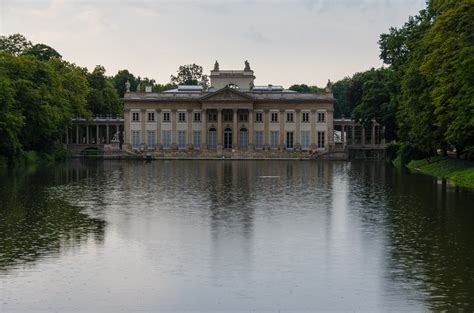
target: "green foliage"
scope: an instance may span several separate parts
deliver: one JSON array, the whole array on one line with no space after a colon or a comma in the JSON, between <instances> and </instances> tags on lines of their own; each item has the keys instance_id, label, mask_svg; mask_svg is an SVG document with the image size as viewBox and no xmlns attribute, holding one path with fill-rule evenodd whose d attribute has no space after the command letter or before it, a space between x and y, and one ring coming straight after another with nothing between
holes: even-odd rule
<instances>
[{"instance_id":1,"label":"green foliage","mask_svg":"<svg viewBox=\"0 0 474 313\"><path fill-rule=\"evenodd\" d=\"M123 106L120 100L112 80L108 79L105 75L105 69L102 65L97 65L92 73L88 75L88 80L90 88L90 92L87 96L87 106L90 112L94 114L115 114L120 115L122 114Z\"/></svg>"},{"instance_id":2,"label":"green foliage","mask_svg":"<svg viewBox=\"0 0 474 313\"><path fill-rule=\"evenodd\" d=\"M322 91L324 90L316 86L309 86L305 84L295 84L291 86L290 85L289 90L290 90L298 92L307 93L317 93Z\"/></svg>"},{"instance_id":3,"label":"green foliage","mask_svg":"<svg viewBox=\"0 0 474 313\"><path fill-rule=\"evenodd\" d=\"M406 166L409 162L413 160L417 160L425 158L429 156L429 154L424 151L419 149L412 145L406 143L402 143L400 146L398 154L400 158L401 165Z\"/></svg>"},{"instance_id":4,"label":"green foliage","mask_svg":"<svg viewBox=\"0 0 474 313\"><path fill-rule=\"evenodd\" d=\"M474 163L466 161L444 157L433 157L420 160L414 160L410 162L407 167L414 171L419 171L425 174L449 179L459 185L467 187L474 188Z\"/></svg>"},{"instance_id":5,"label":"green foliage","mask_svg":"<svg viewBox=\"0 0 474 313\"><path fill-rule=\"evenodd\" d=\"M37 44L29 48L28 48L21 54L26 55L30 55L40 60L45 61L55 58L61 59L62 57L56 50L49 46L44 44Z\"/></svg>"},{"instance_id":6,"label":"green foliage","mask_svg":"<svg viewBox=\"0 0 474 313\"><path fill-rule=\"evenodd\" d=\"M171 75L170 80L171 84L176 85L198 85L202 81L203 77L203 67L195 64L190 64L184 65L179 66L178 72L177 76Z\"/></svg>"},{"instance_id":7,"label":"green foliage","mask_svg":"<svg viewBox=\"0 0 474 313\"><path fill-rule=\"evenodd\" d=\"M390 161L394 161L397 157L400 149L400 144L393 142L392 142L388 144L385 149L385 156L386 160Z\"/></svg>"},{"instance_id":8,"label":"green foliage","mask_svg":"<svg viewBox=\"0 0 474 313\"><path fill-rule=\"evenodd\" d=\"M14 34L7 36L9 37L1 36L0 37L0 51L4 51L10 54L14 55L18 55L22 53L24 51L32 47L32 43L26 39L23 35L16 33L18 34Z\"/></svg>"},{"instance_id":9,"label":"green foliage","mask_svg":"<svg viewBox=\"0 0 474 313\"><path fill-rule=\"evenodd\" d=\"M349 86L351 85L352 81L350 77L346 77L334 83L332 87L333 94L336 101L334 110L334 115L336 118L345 117L350 117L353 109L353 104L349 100L348 94Z\"/></svg>"}]
</instances>

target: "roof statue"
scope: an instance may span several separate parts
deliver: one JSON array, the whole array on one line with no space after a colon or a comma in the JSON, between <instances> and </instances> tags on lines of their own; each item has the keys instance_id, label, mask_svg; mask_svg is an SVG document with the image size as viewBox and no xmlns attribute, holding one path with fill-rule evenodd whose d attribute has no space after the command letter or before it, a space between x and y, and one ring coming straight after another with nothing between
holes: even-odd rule
<instances>
[{"instance_id":1,"label":"roof statue","mask_svg":"<svg viewBox=\"0 0 474 313\"><path fill-rule=\"evenodd\" d=\"M245 66L244 71L251 71L251 70L248 60L245 61Z\"/></svg>"},{"instance_id":2,"label":"roof statue","mask_svg":"<svg viewBox=\"0 0 474 313\"><path fill-rule=\"evenodd\" d=\"M325 92L329 93L332 92L332 87L333 85L331 81L330 80L329 78L327 84L325 88Z\"/></svg>"},{"instance_id":3,"label":"roof statue","mask_svg":"<svg viewBox=\"0 0 474 313\"><path fill-rule=\"evenodd\" d=\"M214 66L214 71L219 71L219 64L217 60L216 59Z\"/></svg>"},{"instance_id":4,"label":"roof statue","mask_svg":"<svg viewBox=\"0 0 474 313\"><path fill-rule=\"evenodd\" d=\"M125 81L126 92L130 92L130 87L131 85L128 79L127 79L126 83Z\"/></svg>"},{"instance_id":5,"label":"roof statue","mask_svg":"<svg viewBox=\"0 0 474 313\"><path fill-rule=\"evenodd\" d=\"M141 83L139 82L136 88L136 92L140 92L141 88Z\"/></svg>"}]
</instances>

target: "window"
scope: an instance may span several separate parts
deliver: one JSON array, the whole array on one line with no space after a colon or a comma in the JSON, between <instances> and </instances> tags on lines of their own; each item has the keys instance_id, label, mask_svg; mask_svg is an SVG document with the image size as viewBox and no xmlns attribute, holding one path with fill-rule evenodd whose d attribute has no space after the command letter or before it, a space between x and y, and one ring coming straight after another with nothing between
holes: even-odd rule
<instances>
[{"instance_id":1,"label":"window","mask_svg":"<svg viewBox=\"0 0 474 313\"><path fill-rule=\"evenodd\" d=\"M242 149L247 149L248 147L248 132L246 128L241 128L240 131L239 136L240 138L239 142L241 150Z\"/></svg>"},{"instance_id":2,"label":"window","mask_svg":"<svg viewBox=\"0 0 474 313\"><path fill-rule=\"evenodd\" d=\"M271 145L271 149L276 150L274 149L278 149L279 143L279 131L271 131L270 134Z\"/></svg>"},{"instance_id":3,"label":"window","mask_svg":"<svg viewBox=\"0 0 474 313\"><path fill-rule=\"evenodd\" d=\"M224 111L223 113L223 117L224 121L229 121L229 122L233 120L233 113L232 111L228 112L230 111Z\"/></svg>"},{"instance_id":4,"label":"window","mask_svg":"<svg viewBox=\"0 0 474 313\"><path fill-rule=\"evenodd\" d=\"M147 131L147 145L148 149L154 149L155 147L155 131Z\"/></svg>"},{"instance_id":5,"label":"window","mask_svg":"<svg viewBox=\"0 0 474 313\"><path fill-rule=\"evenodd\" d=\"M153 112L148 112L148 122L154 122L155 120L155 113Z\"/></svg>"},{"instance_id":6,"label":"window","mask_svg":"<svg viewBox=\"0 0 474 313\"><path fill-rule=\"evenodd\" d=\"M178 112L178 122L186 122L186 113L184 112Z\"/></svg>"},{"instance_id":7,"label":"window","mask_svg":"<svg viewBox=\"0 0 474 313\"><path fill-rule=\"evenodd\" d=\"M163 148L169 148L171 144L171 131L169 130L163 130L162 133L162 138Z\"/></svg>"},{"instance_id":8,"label":"window","mask_svg":"<svg viewBox=\"0 0 474 313\"><path fill-rule=\"evenodd\" d=\"M294 139L293 136L293 132L289 131L290 132L286 132L286 148L289 149L293 149L294 144L293 139Z\"/></svg>"},{"instance_id":9,"label":"window","mask_svg":"<svg viewBox=\"0 0 474 313\"><path fill-rule=\"evenodd\" d=\"M199 112L194 112L194 122L201 122L201 113Z\"/></svg>"},{"instance_id":10,"label":"window","mask_svg":"<svg viewBox=\"0 0 474 313\"><path fill-rule=\"evenodd\" d=\"M217 114L215 113L209 113L208 116L208 121L211 122L216 122L217 120Z\"/></svg>"},{"instance_id":11,"label":"window","mask_svg":"<svg viewBox=\"0 0 474 313\"><path fill-rule=\"evenodd\" d=\"M310 131L301 131L301 148L304 150L308 149L310 145Z\"/></svg>"},{"instance_id":12,"label":"window","mask_svg":"<svg viewBox=\"0 0 474 313\"><path fill-rule=\"evenodd\" d=\"M255 145L256 149L262 149L263 147L263 131L256 131L255 134Z\"/></svg>"},{"instance_id":13,"label":"window","mask_svg":"<svg viewBox=\"0 0 474 313\"><path fill-rule=\"evenodd\" d=\"M186 131L178 131L178 148L185 148L186 146Z\"/></svg>"},{"instance_id":14,"label":"window","mask_svg":"<svg viewBox=\"0 0 474 313\"><path fill-rule=\"evenodd\" d=\"M302 122L304 123L308 123L310 121L309 118L309 114L311 113L307 112L302 112Z\"/></svg>"},{"instance_id":15,"label":"window","mask_svg":"<svg viewBox=\"0 0 474 313\"><path fill-rule=\"evenodd\" d=\"M140 131L132 131L132 148L134 149L138 149L140 144Z\"/></svg>"},{"instance_id":16,"label":"window","mask_svg":"<svg viewBox=\"0 0 474 313\"><path fill-rule=\"evenodd\" d=\"M215 128L211 128L208 133L208 149L216 149L217 145L216 144L216 133L217 133Z\"/></svg>"},{"instance_id":17,"label":"window","mask_svg":"<svg viewBox=\"0 0 474 313\"><path fill-rule=\"evenodd\" d=\"M240 113L239 116L239 121L242 122L246 122L248 119L248 114L246 113Z\"/></svg>"},{"instance_id":18,"label":"window","mask_svg":"<svg viewBox=\"0 0 474 313\"><path fill-rule=\"evenodd\" d=\"M196 149L200 149L201 143L201 131L194 131L193 134L193 148Z\"/></svg>"},{"instance_id":19,"label":"window","mask_svg":"<svg viewBox=\"0 0 474 313\"><path fill-rule=\"evenodd\" d=\"M271 122L278 122L278 112L271 112Z\"/></svg>"},{"instance_id":20,"label":"window","mask_svg":"<svg viewBox=\"0 0 474 313\"><path fill-rule=\"evenodd\" d=\"M325 144L325 132L323 131L318 131L318 136L317 147L320 148L324 148Z\"/></svg>"},{"instance_id":21,"label":"window","mask_svg":"<svg viewBox=\"0 0 474 313\"><path fill-rule=\"evenodd\" d=\"M170 112L163 112L163 122L170 122Z\"/></svg>"},{"instance_id":22,"label":"window","mask_svg":"<svg viewBox=\"0 0 474 313\"><path fill-rule=\"evenodd\" d=\"M139 112L132 112L132 121L135 122L139 122Z\"/></svg>"},{"instance_id":23,"label":"window","mask_svg":"<svg viewBox=\"0 0 474 313\"><path fill-rule=\"evenodd\" d=\"M325 113L323 112L318 112L318 122L325 122Z\"/></svg>"},{"instance_id":24,"label":"window","mask_svg":"<svg viewBox=\"0 0 474 313\"><path fill-rule=\"evenodd\" d=\"M287 122L294 122L294 113L292 112L287 112Z\"/></svg>"},{"instance_id":25,"label":"window","mask_svg":"<svg viewBox=\"0 0 474 313\"><path fill-rule=\"evenodd\" d=\"M256 112L255 118L255 122L262 122L263 120L263 116L262 112Z\"/></svg>"}]
</instances>

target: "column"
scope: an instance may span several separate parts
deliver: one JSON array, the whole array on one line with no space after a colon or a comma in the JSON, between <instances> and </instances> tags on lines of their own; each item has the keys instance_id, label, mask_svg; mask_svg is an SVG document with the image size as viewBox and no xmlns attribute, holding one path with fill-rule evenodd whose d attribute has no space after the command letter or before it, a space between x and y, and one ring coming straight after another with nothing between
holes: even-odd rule
<instances>
[{"instance_id":1,"label":"column","mask_svg":"<svg viewBox=\"0 0 474 313\"><path fill-rule=\"evenodd\" d=\"M350 126L352 127L352 143L350 144L354 145L355 143L355 127L354 125Z\"/></svg>"},{"instance_id":2,"label":"column","mask_svg":"<svg viewBox=\"0 0 474 313\"><path fill-rule=\"evenodd\" d=\"M141 110L140 119L141 128L140 135L140 139L141 145L146 146L146 110L144 109Z\"/></svg>"},{"instance_id":3,"label":"column","mask_svg":"<svg viewBox=\"0 0 474 313\"><path fill-rule=\"evenodd\" d=\"M279 113L279 121L280 125L279 136L280 150L284 150L285 146L285 129L284 118L285 112L284 110L280 110Z\"/></svg>"},{"instance_id":4,"label":"column","mask_svg":"<svg viewBox=\"0 0 474 313\"><path fill-rule=\"evenodd\" d=\"M361 126L361 144L364 145L365 145L365 127L363 126Z\"/></svg>"},{"instance_id":5,"label":"column","mask_svg":"<svg viewBox=\"0 0 474 313\"><path fill-rule=\"evenodd\" d=\"M300 137L301 133L300 128L301 122L300 118L301 112L298 108L298 110L296 110L295 119L295 133L296 131L295 138L295 150L300 150L301 146L301 139Z\"/></svg>"},{"instance_id":6,"label":"column","mask_svg":"<svg viewBox=\"0 0 474 313\"><path fill-rule=\"evenodd\" d=\"M80 144L79 131L79 126L80 125L76 124L76 144Z\"/></svg>"},{"instance_id":7,"label":"column","mask_svg":"<svg viewBox=\"0 0 474 313\"><path fill-rule=\"evenodd\" d=\"M326 116L327 132L327 137L328 149L326 150L330 150L333 149L334 145L334 132L333 119L334 121L333 114L333 109L329 109L331 110L327 110Z\"/></svg>"},{"instance_id":8,"label":"column","mask_svg":"<svg viewBox=\"0 0 474 313\"><path fill-rule=\"evenodd\" d=\"M86 144L89 144L89 125L86 125Z\"/></svg>"},{"instance_id":9,"label":"column","mask_svg":"<svg viewBox=\"0 0 474 313\"><path fill-rule=\"evenodd\" d=\"M249 131L248 136L249 134L248 143L248 149L250 150L254 150L254 125L253 114L253 110L251 109L249 109L248 118Z\"/></svg>"},{"instance_id":10,"label":"column","mask_svg":"<svg viewBox=\"0 0 474 313\"><path fill-rule=\"evenodd\" d=\"M99 144L100 137L99 134L99 126L100 125L96 124L96 138L95 143L98 144Z\"/></svg>"},{"instance_id":11,"label":"column","mask_svg":"<svg viewBox=\"0 0 474 313\"><path fill-rule=\"evenodd\" d=\"M223 146L222 138L223 134L222 125L222 109L217 109L218 114L217 129L217 150L222 150L222 144Z\"/></svg>"},{"instance_id":12,"label":"column","mask_svg":"<svg viewBox=\"0 0 474 313\"><path fill-rule=\"evenodd\" d=\"M125 109L124 112L124 145L125 149L131 149L131 142L130 121L130 117L131 119L130 113L130 109Z\"/></svg>"},{"instance_id":13,"label":"column","mask_svg":"<svg viewBox=\"0 0 474 313\"><path fill-rule=\"evenodd\" d=\"M317 118L316 114L316 110L311 110L310 116L311 130L311 149L316 149L317 147L317 137L316 122L316 118Z\"/></svg>"},{"instance_id":14,"label":"column","mask_svg":"<svg viewBox=\"0 0 474 313\"><path fill-rule=\"evenodd\" d=\"M371 135L371 144L374 145L375 145L375 124L372 124Z\"/></svg>"},{"instance_id":15,"label":"column","mask_svg":"<svg viewBox=\"0 0 474 313\"><path fill-rule=\"evenodd\" d=\"M238 132L239 134L238 125L238 111L237 109L233 109L233 120L232 145L233 149L239 149L238 138Z\"/></svg>"},{"instance_id":16,"label":"column","mask_svg":"<svg viewBox=\"0 0 474 313\"><path fill-rule=\"evenodd\" d=\"M107 123L106 128L106 135L105 144L109 144L110 142L110 135L109 130L109 126Z\"/></svg>"},{"instance_id":17,"label":"column","mask_svg":"<svg viewBox=\"0 0 474 313\"><path fill-rule=\"evenodd\" d=\"M207 150L207 118L208 118L206 109L203 109L201 115L201 150Z\"/></svg>"},{"instance_id":18,"label":"column","mask_svg":"<svg viewBox=\"0 0 474 313\"><path fill-rule=\"evenodd\" d=\"M269 140L270 135L269 131L269 127L270 111L267 109L268 110L264 110L264 150L266 150L270 148L270 138Z\"/></svg>"},{"instance_id":19,"label":"column","mask_svg":"<svg viewBox=\"0 0 474 313\"><path fill-rule=\"evenodd\" d=\"M192 109L188 109L187 112L187 126L188 124L187 131L187 147L188 149L192 149L193 147L193 132L192 125L193 115L193 111Z\"/></svg>"},{"instance_id":20,"label":"column","mask_svg":"<svg viewBox=\"0 0 474 313\"><path fill-rule=\"evenodd\" d=\"M162 119L161 114L161 109L157 109L156 112L156 148L154 149L159 150L161 147L161 123Z\"/></svg>"},{"instance_id":21,"label":"column","mask_svg":"<svg viewBox=\"0 0 474 313\"><path fill-rule=\"evenodd\" d=\"M171 149L177 149L177 110L175 109L174 108L171 112L172 130L172 138Z\"/></svg>"}]
</instances>

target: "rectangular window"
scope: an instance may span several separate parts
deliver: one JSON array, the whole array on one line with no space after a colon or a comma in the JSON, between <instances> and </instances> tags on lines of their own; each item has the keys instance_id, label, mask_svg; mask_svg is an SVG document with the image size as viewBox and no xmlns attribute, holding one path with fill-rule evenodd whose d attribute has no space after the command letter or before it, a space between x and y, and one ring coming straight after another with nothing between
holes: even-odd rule
<instances>
[{"instance_id":1,"label":"rectangular window","mask_svg":"<svg viewBox=\"0 0 474 313\"><path fill-rule=\"evenodd\" d=\"M186 131L178 131L178 148L185 148L186 146Z\"/></svg>"},{"instance_id":2,"label":"rectangular window","mask_svg":"<svg viewBox=\"0 0 474 313\"><path fill-rule=\"evenodd\" d=\"M156 138L155 137L155 131L147 131L147 145L148 149L154 149L155 147Z\"/></svg>"},{"instance_id":3,"label":"rectangular window","mask_svg":"<svg viewBox=\"0 0 474 313\"><path fill-rule=\"evenodd\" d=\"M301 148L304 150L308 149L310 145L310 131L301 131Z\"/></svg>"},{"instance_id":4,"label":"rectangular window","mask_svg":"<svg viewBox=\"0 0 474 313\"><path fill-rule=\"evenodd\" d=\"M311 113L307 112L302 112L302 122L304 123L308 123L310 121L309 118L310 115L309 114Z\"/></svg>"},{"instance_id":5,"label":"rectangular window","mask_svg":"<svg viewBox=\"0 0 474 313\"><path fill-rule=\"evenodd\" d=\"M275 122L274 123L278 122L278 112L271 112L271 122Z\"/></svg>"},{"instance_id":6,"label":"rectangular window","mask_svg":"<svg viewBox=\"0 0 474 313\"><path fill-rule=\"evenodd\" d=\"M132 121L135 122L139 122L139 117L140 113L138 112L132 112Z\"/></svg>"},{"instance_id":7,"label":"rectangular window","mask_svg":"<svg viewBox=\"0 0 474 313\"><path fill-rule=\"evenodd\" d=\"M271 149L278 149L279 143L279 131L271 131L270 133L271 145Z\"/></svg>"},{"instance_id":8,"label":"rectangular window","mask_svg":"<svg viewBox=\"0 0 474 313\"><path fill-rule=\"evenodd\" d=\"M155 120L155 113L153 112L148 112L148 122L154 122Z\"/></svg>"},{"instance_id":9,"label":"rectangular window","mask_svg":"<svg viewBox=\"0 0 474 313\"><path fill-rule=\"evenodd\" d=\"M186 122L186 112L178 112L178 122Z\"/></svg>"},{"instance_id":10,"label":"rectangular window","mask_svg":"<svg viewBox=\"0 0 474 313\"><path fill-rule=\"evenodd\" d=\"M169 148L171 145L171 131L169 130L163 130L162 133L162 140L163 148Z\"/></svg>"},{"instance_id":11,"label":"rectangular window","mask_svg":"<svg viewBox=\"0 0 474 313\"><path fill-rule=\"evenodd\" d=\"M248 119L248 114L246 113L240 113L239 116L239 121L242 122L246 122Z\"/></svg>"},{"instance_id":12,"label":"rectangular window","mask_svg":"<svg viewBox=\"0 0 474 313\"><path fill-rule=\"evenodd\" d=\"M163 112L163 122L170 122L170 112Z\"/></svg>"},{"instance_id":13,"label":"rectangular window","mask_svg":"<svg viewBox=\"0 0 474 313\"><path fill-rule=\"evenodd\" d=\"M325 132L323 131L318 131L318 136L317 147L320 148L324 148L325 146Z\"/></svg>"},{"instance_id":14,"label":"rectangular window","mask_svg":"<svg viewBox=\"0 0 474 313\"><path fill-rule=\"evenodd\" d=\"M215 113L209 113L208 116L208 121L211 122L216 122L217 120L217 114Z\"/></svg>"},{"instance_id":15,"label":"rectangular window","mask_svg":"<svg viewBox=\"0 0 474 313\"><path fill-rule=\"evenodd\" d=\"M256 112L255 118L255 122L262 122L263 120L263 116L262 112Z\"/></svg>"},{"instance_id":16,"label":"rectangular window","mask_svg":"<svg viewBox=\"0 0 474 313\"><path fill-rule=\"evenodd\" d=\"M294 140L293 135L294 135L292 131L288 131L287 133L286 131L286 148L289 149L293 149L294 145Z\"/></svg>"},{"instance_id":17,"label":"rectangular window","mask_svg":"<svg viewBox=\"0 0 474 313\"><path fill-rule=\"evenodd\" d=\"M223 112L223 120L225 121L229 121L227 122L233 121L233 112L232 112L227 111Z\"/></svg>"},{"instance_id":18,"label":"rectangular window","mask_svg":"<svg viewBox=\"0 0 474 313\"><path fill-rule=\"evenodd\" d=\"M134 149L138 149L140 144L140 131L132 131L132 148Z\"/></svg>"},{"instance_id":19,"label":"rectangular window","mask_svg":"<svg viewBox=\"0 0 474 313\"><path fill-rule=\"evenodd\" d=\"M200 149L201 143L201 131L194 131L193 134L193 148L196 149Z\"/></svg>"},{"instance_id":20,"label":"rectangular window","mask_svg":"<svg viewBox=\"0 0 474 313\"><path fill-rule=\"evenodd\" d=\"M325 113L323 112L318 112L318 122L323 123L321 122L325 122Z\"/></svg>"},{"instance_id":21,"label":"rectangular window","mask_svg":"<svg viewBox=\"0 0 474 313\"><path fill-rule=\"evenodd\" d=\"M256 149L262 149L263 147L263 139L264 141L263 135L263 131L256 131L255 134L255 145Z\"/></svg>"},{"instance_id":22,"label":"rectangular window","mask_svg":"<svg viewBox=\"0 0 474 313\"><path fill-rule=\"evenodd\" d=\"M194 112L194 122L201 122L201 113L199 112Z\"/></svg>"},{"instance_id":23,"label":"rectangular window","mask_svg":"<svg viewBox=\"0 0 474 313\"><path fill-rule=\"evenodd\" d=\"M294 122L294 113L292 112L287 112L287 120L285 121L290 122Z\"/></svg>"}]
</instances>

